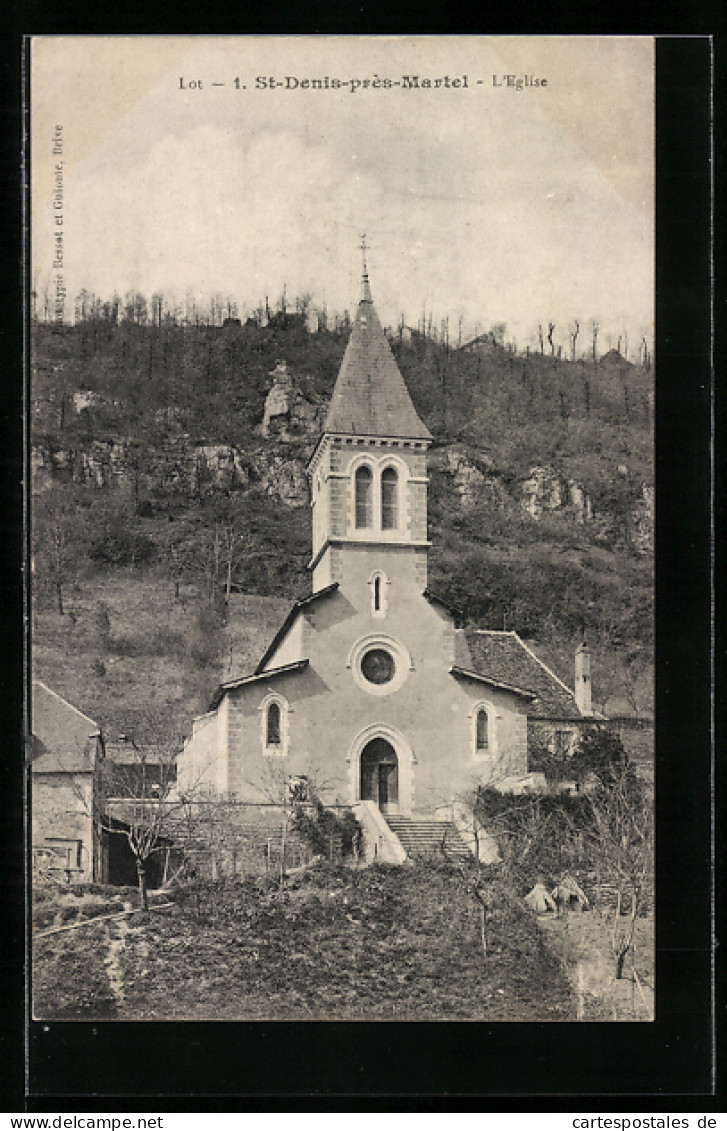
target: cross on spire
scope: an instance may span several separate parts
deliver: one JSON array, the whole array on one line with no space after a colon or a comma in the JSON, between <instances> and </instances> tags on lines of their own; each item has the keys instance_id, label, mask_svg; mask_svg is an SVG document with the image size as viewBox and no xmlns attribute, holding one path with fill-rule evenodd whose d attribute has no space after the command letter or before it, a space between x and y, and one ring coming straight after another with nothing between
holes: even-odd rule
<instances>
[{"instance_id":1,"label":"cross on spire","mask_svg":"<svg viewBox=\"0 0 727 1131\"><path fill-rule=\"evenodd\" d=\"M371 301L371 296L370 292L367 265L367 252L368 248L366 240L366 234L362 233L360 247L362 254L362 275L363 301Z\"/></svg>"},{"instance_id":2,"label":"cross on spire","mask_svg":"<svg viewBox=\"0 0 727 1131\"><path fill-rule=\"evenodd\" d=\"M363 275L364 279L368 279L368 269L366 266L366 253L367 249L366 244L366 234L365 231L361 237L361 255L363 259Z\"/></svg>"}]
</instances>

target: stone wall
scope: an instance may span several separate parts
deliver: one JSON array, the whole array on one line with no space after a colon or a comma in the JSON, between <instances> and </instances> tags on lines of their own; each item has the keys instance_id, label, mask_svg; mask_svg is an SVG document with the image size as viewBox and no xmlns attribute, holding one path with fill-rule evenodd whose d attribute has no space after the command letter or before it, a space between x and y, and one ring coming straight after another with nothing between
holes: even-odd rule
<instances>
[{"instance_id":1,"label":"stone wall","mask_svg":"<svg viewBox=\"0 0 727 1131\"><path fill-rule=\"evenodd\" d=\"M70 867L65 878L70 882L90 881L102 878L98 875L99 859L97 838L93 817L93 774L49 773L35 772L33 776L31 788L32 844L35 860L41 868L47 867L53 872L63 872L62 860L64 851L68 850Z\"/></svg>"}]
</instances>

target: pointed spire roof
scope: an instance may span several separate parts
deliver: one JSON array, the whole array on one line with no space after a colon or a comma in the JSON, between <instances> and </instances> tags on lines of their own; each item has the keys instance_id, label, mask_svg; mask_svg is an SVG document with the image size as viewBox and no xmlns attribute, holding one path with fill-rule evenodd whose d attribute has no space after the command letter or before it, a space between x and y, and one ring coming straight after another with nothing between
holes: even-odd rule
<instances>
[{"instance_id":1,"label":"pointed spire roof","mask_svg":"<svg viewBox=\"0 0 727 1131\"><path fill-rule=\"evenodd\" d=\"M431 440L431 434L417 414L374 307L364 260L362 294L351 334L334 389L323 432L388 437L400 437Z\"/></svg>"}]
</instances>

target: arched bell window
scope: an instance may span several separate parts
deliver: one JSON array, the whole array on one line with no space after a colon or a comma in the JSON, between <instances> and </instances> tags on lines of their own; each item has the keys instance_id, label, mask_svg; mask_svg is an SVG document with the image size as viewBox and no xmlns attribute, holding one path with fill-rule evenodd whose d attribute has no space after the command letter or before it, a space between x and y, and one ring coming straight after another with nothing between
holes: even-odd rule
<instances>
[{"instance_id":1,"label":"arched bell window","mask_svg":"<svg viewBox=\"0 0 727 1131\"><path fill-rule=\"evenodd\" d=\"M364 464L357 469L355 476L355 520L356 528L369 528L373 526L373 474L371 468Z\"/></svg>"},{"instance_id":2,"label":"arched bell window","mask_svg":"<svg viewBox=\"0 0 727 1131\"><path fill-rule=\"evenodd\" d=\"M381 524L383 530L389 530L396 529L398 525L398 476L396 470L391 467L386 467L381 474Z\"/></svg>"}]
</instances>

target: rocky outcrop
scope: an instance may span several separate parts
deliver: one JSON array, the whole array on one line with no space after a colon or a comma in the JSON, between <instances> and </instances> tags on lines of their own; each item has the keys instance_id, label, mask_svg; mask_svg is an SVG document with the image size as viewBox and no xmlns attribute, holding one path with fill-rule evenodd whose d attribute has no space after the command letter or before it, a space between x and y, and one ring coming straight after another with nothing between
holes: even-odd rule
<instances>
[{"instance_id":1,"label":"rocky outcrop","mask_svg":"<svg viewBox=\"0 0 727 1131\"><path fill-rule=\"evenodd\" d=\"M200 493L210 486L218 490L228 491L249 486L251 477L249 467L245 465L239 451L230 445L220 444L196 445L194 452L192 474L195 493Z\"/></svg>"},{"instance_id":2,"label":"rocky outcrop","mask_svg":"<svg viewBox=\"0 0 727 1131\"><path fill-rule=\"evenodd\" d=\"M261 435L267 438L274 437L287 442L307 437L312 439L320 429L317 408L307 400L296 386L293 376L284 362L278 364L272 373L272 384L266 399L263 418L259 428Z\"/></svg>"},{"instance_id":3,"label":"rocky outcrop","mask_svg":"<svg viewBox=\"0 0 727 1131\"><path fill-rule=\"evenodd\" d=\"M522 485L521 490L523 507L533 518L538 519L545 513L567 511L578 524L589 523L593 517L593 509L590 497L584 486L574 479L566 478L550 467L533 467L528 478Z\"/></svg>"},{"instance_id":4,"label":"rocky outcrop","mask_svg":"<svg viewBox=\"0 0 727 1131\"><path fill-rule=\"evenodd\" d=\"M466 509L482 504L500 508L510 503L510 498L502 479L496 475L488 458L483 454L478 456L478 465L472 462L462 450L454 448L447 452L445 467L451 476L462 506Z\"/></svg>"},{"instance_id":5,"label":"rocky outcrop","mask_svg":"<svg viewBox=\"0 0 727 1131\"><path fill-rule=\"evenodd\" d=\"M641 498L631 509L630 518L631 528L630 532L632 547L642 554L650 553L653 549L654 539L655 505L654 487L644 484L642 488Z\"/></svg>"},{"instance_id":6,"label":"rocky outcrop","mask_svg":"<svg viewBox=\"0 0 727 1131\"><path fill-rule=\"evenodd\" d=\"M484 473L468 461L462 452L456 450L452 450L447 453L447 465L463 506L471 506L478 501L486 480Z\"/></svg>"},{"instance_id":7,"label":"rocky outcrop","mask_svg":"<svg viewBox=\"0 0 727 1131\"><path fill-rule=\"evenodd\" d=\"M561 510L564 502L563 480L553 469L545 467L533 467L530 472L530 476L521 486L523 508L534 518L538 520L544 512Z\"/></svg>"},{"instance_id":8,"label":"rocky outcrop","mask_svg":"<svg viewBox=\"0 0 727 1131\"><path fill-rule=\"evenodd\" d=\"M593 517L593 511L590 497L583 486L574 480L570 479L567 483L567 487L569 502L573 510L574 516L577 523L581 524L590 522Z\"/></svg>"},{"instance_id":9,"label":"rocky outcrop","mask_svg":"<svg viewBox=\"0 0 727 1131\"><path fill-rule=\"evenodd\" d=\"M255 459L255 467L259 477L259 484L271 495L290 507L296 507L306 505L308 501L308 482L303 462L295 459L288 459L275 455L271 457L262 454Z\"/></svg>"},{"instance_id":10,"label":"rocky outcrop","mask_svg":"<svg viewBox=\"0 0 727 1131\"><path fill-rule=\"evenodd\" d=\"M179 493L193 498L210 492L244 490L256 484L288 506L304 506L308 500L308 487L304 461L274 447L245 452L229 444L195 444L187 435L165 440L158 448L149 449L129 440L109 441L92 441L69 449L53 450L39 446L32 447L31 470L33 490L37 493L48 489L54 481L64 482L73 481L93 489L133 489L137 492L160 496Z\"/></svg>"},{"instance_id":11,"label":"rocky outcrop","mask_svg":"<svg viewBox=\"0 0 727 1131\"><path fill-rule=\"evenodd\" d=\"M526 479L508 483L495 470L483 454L472 455L455 446L439 458L438 466L449 475L463 509L481 506L500 509L522 507L536 522L548 514L558 515L579 525L587 525L595 541L605 544L624 542L633 550L641 554L650 553L653 547L654 511L654 492L652 487L643 485L637 498L626 507L601 505L597 508L585 486L576 479L567 477L554 468L546 465L532 467ZM625 465L616 468L616 479L625 482L630 480L631 473Z\"/></svg>"}]
</instances>

